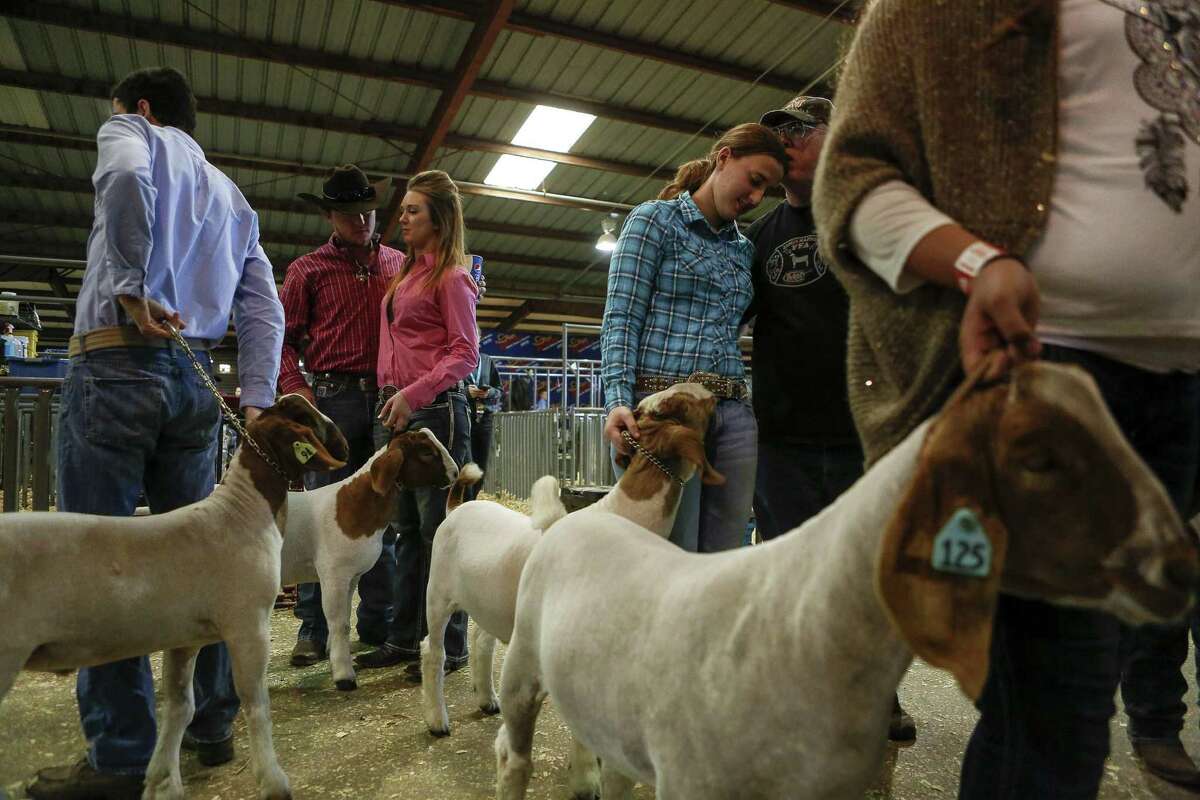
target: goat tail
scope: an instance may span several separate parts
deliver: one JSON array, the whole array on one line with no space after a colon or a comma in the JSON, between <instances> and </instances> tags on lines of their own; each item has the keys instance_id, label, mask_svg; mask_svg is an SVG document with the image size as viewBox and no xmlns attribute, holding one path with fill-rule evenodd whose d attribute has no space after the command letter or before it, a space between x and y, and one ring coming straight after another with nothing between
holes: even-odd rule
<instances>
[{"instance_id":1,"label":"goat tail","mask_svg":"<svg viewBox=\"0 0 1200 800\"><path fill-rule=\"evenodd\" d=\"M448 514L464 502L466 490L483 479L483 472L477 464L472 462L463 466L455 482L450 489L446 504L446 513Z\"/></svg>"},{"instance_id":2,"label":"goat tail","mask_svg":"<svg viewBox=\"0 0 1200 800\"><path fill-rule=\"evenodd\" d=\"M536 530L545 531L555 522L567 515L567 511L560 498L560 486L558 481L554 476L546 475L536 481L533 485L531 490L530 505L531 509L530 518L532 527Z\"/></svg>"}]
</instances>

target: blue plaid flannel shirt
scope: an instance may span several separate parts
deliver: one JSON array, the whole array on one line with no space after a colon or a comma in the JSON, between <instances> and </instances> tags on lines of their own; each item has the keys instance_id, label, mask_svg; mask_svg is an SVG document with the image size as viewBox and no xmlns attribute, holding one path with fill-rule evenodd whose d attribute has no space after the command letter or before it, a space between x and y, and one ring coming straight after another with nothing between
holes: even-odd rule
<instances>
[{"instance_id":1,"label":"blue plaid flannel shirt","mask_svg":"<svg viewBox=\"0 0 1200 800\"><path fill-rule=\"evenodd\" d=\"M602 375L607 412L620 405L633 406L635 377L639 375L685 377L698 370L743 380L745 375L738 339L740 318L752 299L751 267L755 248L732 221L714 233L687 191L673 199L651 201L639 205L629 214L611 258L601 340Z\"/></svg>"}]
</instances>

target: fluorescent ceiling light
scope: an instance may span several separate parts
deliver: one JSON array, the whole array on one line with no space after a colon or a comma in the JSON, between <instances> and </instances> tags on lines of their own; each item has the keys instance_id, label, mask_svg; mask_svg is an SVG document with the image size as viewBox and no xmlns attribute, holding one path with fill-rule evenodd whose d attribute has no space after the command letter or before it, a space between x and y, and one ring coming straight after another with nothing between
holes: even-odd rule
<instances>
[{"instance_id":1,"label":"fluorescent ceiling light","mask_svg":"<svg viewBox=\"0 0 1200 800\"><path fill-rule=\"evenodd\" d=\"M567 152L597 117L592 115L546 106L538 105L533 111L512 140L513 144L558 152Z\"/></svg>"},{"instance_id":2,"label":"fluorescent ceiling light","mask_svg":"<svg viewBox=\"0 0 1200 800\"><path fill-rule=\"evenodd\" d=\"M532 190L538 187L556 164L553 162L505 154L501 156L486 178L484 182L489 185Z\"/></svg>"},{"instance_id":3,"label":"fluorescent ceiling light","mask_svg":"<svg viewBox=\"0 0 1200 800\"><path fill-rule=\"evenodd\" d=\"M597 117L548 106L536 106L512 140L513 144L520 146L560 152L567 152ZM485 179L485 184L532 190L539 186L554 167L556 162L511 155L502 155Z\"/></svg>"}]
</instances>

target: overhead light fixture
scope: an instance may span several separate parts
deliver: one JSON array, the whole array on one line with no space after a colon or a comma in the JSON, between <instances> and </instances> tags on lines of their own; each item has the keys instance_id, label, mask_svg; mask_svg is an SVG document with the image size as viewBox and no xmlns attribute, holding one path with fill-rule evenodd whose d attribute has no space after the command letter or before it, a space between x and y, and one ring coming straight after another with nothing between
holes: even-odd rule
<instances>
[{"instance_id":1,"label":"overhead light fixture","mask_svg":"<svg viewBox=\"0 0 1200 800\"><path fill-rule=\"evenodd\" d=\"M232 370L231 365L227 363L218 363L218 370L219 374L230 374Z\"/></svg>"},{"instance_id":2,"label":"overhead light fixture","mask_svg":"<svg viewBox=\"0 0 1200 800\"><path fill-rule=\"evenodd\" d=\"M595 244L595 249L602 252L612 252L615 248L617 244L617 238L615 234L617 213L613 212L601 221L603 232L597 240Z\"/></svg>"},{"instance_id":3,"label":"overhead light fixture","mask_svg":"<svg viewBox=\"0 0 1200 800\"><path fill-rule=\"evenodd\" d=\"M595 116L539 104L531 113L512 140L513 145L566 153L596 118ZM501 156L485 179L485 184L528 190L536 189L555 166L555 162L539 159L505 154Z\"/></svg>"}]
</instances>

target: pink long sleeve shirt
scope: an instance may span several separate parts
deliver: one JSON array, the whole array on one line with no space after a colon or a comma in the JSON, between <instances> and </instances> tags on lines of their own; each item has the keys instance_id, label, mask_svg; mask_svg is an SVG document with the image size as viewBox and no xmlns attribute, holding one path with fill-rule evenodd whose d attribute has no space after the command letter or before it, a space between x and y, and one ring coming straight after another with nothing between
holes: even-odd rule
<instances>
[{"instance_id":1,"label":"pink long sleeve shirt","mask_svg":"<svg viewBox=\"0 0 1200 800\"><path fill-rule=\"evenodd\" d=\"M432 291L424 286L424 280L433 267L433 255L422 255L392 296L390 314L386 297L381 307L377 378L380 386L398 386L411 411L417 411L432 402L435 397L469 375L478 363L478 345L476 333L476 287L465 267L453 268Z\"/></svg>"}]
</instances>

